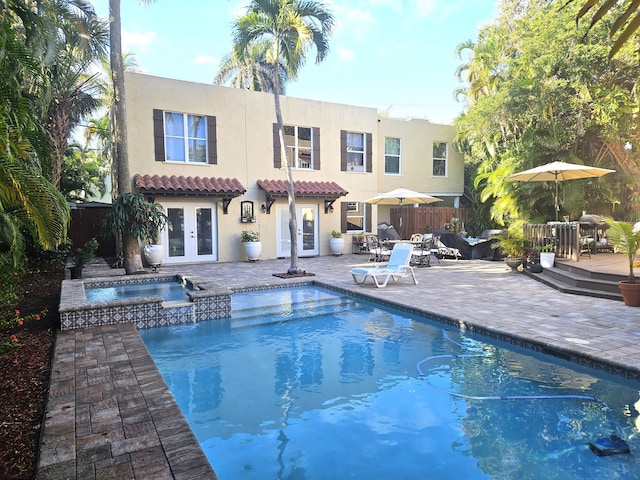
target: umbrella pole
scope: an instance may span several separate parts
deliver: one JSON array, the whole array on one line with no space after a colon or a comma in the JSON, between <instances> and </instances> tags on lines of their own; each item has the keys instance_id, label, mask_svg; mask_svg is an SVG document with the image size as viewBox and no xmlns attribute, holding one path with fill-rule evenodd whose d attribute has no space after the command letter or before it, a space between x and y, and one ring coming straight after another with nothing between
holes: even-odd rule
<instances>
[{"instance_id":1,"label":"umbrella pole","mask_svg":"<svg viewBox=\"0 0 640 480\"><path fill-rule=\"evenodd\" d=\"M404 199L400 198L400 212L399 233L400 238L402 241L402 234L403 214L403 200Z\"/></svg>"},{"instance_id":2,"label":"umbrella pole","mask_svg":"<svg viewBox=\"0 0 640 480\"><path fill-rule=\"evenodd\" d=\"M559 213L558 194L558 184L557 175L556 173L555 186L555 219L556 223L558 221Z\"/></svg>"}]
</instances>

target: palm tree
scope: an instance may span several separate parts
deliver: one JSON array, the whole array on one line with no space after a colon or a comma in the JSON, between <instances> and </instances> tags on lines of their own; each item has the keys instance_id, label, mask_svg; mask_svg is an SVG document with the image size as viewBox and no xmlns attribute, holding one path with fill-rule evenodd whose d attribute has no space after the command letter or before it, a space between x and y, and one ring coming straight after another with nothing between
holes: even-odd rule
<instances>
[{"instance_id":1,"label":"palm tree","mask_svg":"<svg viewBox=\"0 0 640 480\"><path fill-rule=\"evenodd\" d=\"M127 143L125 97L123 56L121 42L121 25L120 0L109 0L110 46L110 62L113 92L112 117L112 156L117 176L116 187L118 195L132 193L132 186L129 169ZM125 232L123 236L123 253L125 270L128 275L142 270L142 264L138 240L136 237ZM141 3L148 3L148 0L141 0Z\"/></svg>"},{"instance_id":2,"label":"palm tree","mask_svg":"<svg viewBox=\"0 0 640 480\"><path fill-rule=\"evenodd\" d=\"M43 248L53 248L59 245L66 236L69 212L66 202L53 185L42 176L38 160L46 156L46 134L37 114L41 107L33 95L25 94L25 86L41 86L47 84L41 66L38 62L38 49L32 48L35 43L35 34L46 27L35 13L18 0L5 1L5 9L0 17L0 35L2 42L0 57L0 105L0 254L9 256L14 265L18 265L21 258L25 232L29 233Z\"/></svg>"},{"instance_id":3,"label":"palm tree","mask_svg":"<svg viewBox=\"0 0 640 480\"><path fill-rule=\"evenodd\" d=\"M59 187L64 162L64 158L71 132L78 124L101 104L97 96L97 75L88 75L88 71L105 56L108 43L108 33L105 22L99 19L90 3L80 0L73 1L43 2L42 16L46 19L57 34L53 36L44 31L45 42L50 37L54 37L49 47L50 54L45 57L44 71L48 81L41 95L45 99L44 124L51 137L51 150L50 163L47 174L54 186Z\"/></svg>"},{"instance_id":4,"label":"palm tree","mask_svg":"<svg viewBox=\"0 0 640 480\"><path fill-rule=\"evenodd\" d=\"M223 57L219 71L213 80L213 84L220 85L230 83L231 87L273 93L274 89L274 64L267 60L271 45L267 40L249 46L249 51L240 59L235 50L230 54ZM277 66L279 78L280 94L285 94L285 86L288 79L286 68L280 60Z\"/></svg>"},{"instance_id":5,"label":"palm tree","mask_svg":"<svg viewBox=\"0 0 640 480\"><path fill-rule=\"evenodd\" d=\"M316 64L325 59L329 50L328 42L335 24L333 15L324 4L310 0L251 0L245 16L238 18L233 26L234 48L235 55L241 60L248 56L252 46L262 42L270 42L269 51L266 57L273 65L273 73L278 72L277 66L282 62L289 78L296 79L299 69L304 65L306 52L315 45L316 51ZM291 239L291 262L288 273L295 274L300 272L296 239L297 227L295 196L291 161L287 155L286 148L281 148L281 154L288 181L289 221L289 228ZM284 128L280 103L280 75L273 74L273 90L277 127L280 144L285 145Z\"/></svg>"},{"instance_id":6,"label":"palm tree","mask_svg":"<svg viewBox=\"0 0 640 480\"><path fill-rule=\"evenodd\" d=\"M583 4L576 17L576 21L578 21L589 13L591 10L599 5L599 8L594 12L589 29L609 13L615 14L620 12L610 28L610 38L617 36L608 56L612 58L640 27L640 0L624 0L620 2L608 0L582 0ZM565 7L576 0L566 0Z\"/></svg>"}]
</instances>

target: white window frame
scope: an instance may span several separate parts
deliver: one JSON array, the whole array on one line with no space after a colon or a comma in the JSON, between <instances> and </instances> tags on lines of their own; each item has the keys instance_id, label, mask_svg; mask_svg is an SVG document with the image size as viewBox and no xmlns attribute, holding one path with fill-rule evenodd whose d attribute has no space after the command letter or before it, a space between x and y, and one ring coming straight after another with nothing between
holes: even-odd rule
<instances>
[{"instance_id":1,"label":"white window frame","mask_svg":"<svg viewBox=\"0 0 640 480\"><path fill-rule=\"evenodd\" d=\"M447 177L448 163L448 155L449 143L447 142L434 141L433 144L432 174L433 177ZM436 149L442 145L444 145L444 157L436 157ZM442 169L443 173L437 173ZM445 167L443 169L441 164Z\"/></svg>"},{"instance_id":2,"label":"white window frame","mask_svg":"<svg viewBox=\"0 0 640 480\"><path fill-rule=\"evenodd\" d=\"M182 112L164 111L163 115L165 150L165 161L179 163L187 163L203 165L208 163L209 154L208 149L207 126L207 119L206 115L202 115L190 114ZM167 133L169 121L167 117L182 115L183 131L183 135L172 135ZM189 131L189 119L199 117L204 123L204 137L192 136ZM182 141L183 145L183 159L178 158L172 159L169 158L170 151L174 150L169 148L168 141L172 139L178 139ZM197 142L199 141L204 143L204 159L197 161L197 154L190 155L190 143L194 141Z\"/></svg>"},{"instance_id":3,"label":"white window frame","mask_svg":"<svg viewBox=\"0 0 640 480\"><path fill-rule=\"evenodd\" d=\"M385 172L384 170L385 175L401 175L402 170L401 169L402 164L401 161L402 143L402 139L398 137L385 137L385 161L384 166ZM399 144L399 149L398 153L391 153L387 151L387 139L393 140L397 140ZM398 166L397 172L391 172L387 170L387 159L390 158L397 159Z\"/></svg>"},{"instance_id":4,"label":"white window frame","mask_svg":"<svg viewBox=\"0 0 640 480\"><path fill-rule=\"evenodd\" d=\"M294 145L285 145L288 155L290 155L289 160L293 159L293 163L292 168L305 170L314 169L314 127L306 127L291 125L284 125L285 133L284 137L286 142L288 137L286 133L286 128L294 128ZM306 140L300 140L299 129L308 129L310 137L308 141L309 145L302 145L301 142L306 142ZM309 159L305 162L301 157L301 151L309 148Z\"/></svg>"},{"instance_id":5,"label":"white window frame","mask_svg":"<svg viewBox=\"0 0 640 480\"><path fill-rule=\"evenodd\" d=\"M352 234L364 233L366 228L366 224L365 205L363 202L347 202L346 217L347 226L347 233ZM351 218L356 218L361 219L362 229L354 230L348 228L351 223L349 220ZM354 215L355 212L358 215Z\"/></svg>"},{"instance_id":6,"label":"white window frame","mask_svg":"<svg viewBox=\"0 0 640 480\"><path fill-rule=\"evenodd\" d=\"M367 137L365 133L347 131L346 137L347 163L347 172L367 173L367 149ZM353 135L357 135L361 137L362 141L362 149L360 150L358 146L354 146L349 144L349 138ZM349 159L354 155L362 155L362 165L355 165L353 161L350 162Z\"/></svg>"}]
</instances>

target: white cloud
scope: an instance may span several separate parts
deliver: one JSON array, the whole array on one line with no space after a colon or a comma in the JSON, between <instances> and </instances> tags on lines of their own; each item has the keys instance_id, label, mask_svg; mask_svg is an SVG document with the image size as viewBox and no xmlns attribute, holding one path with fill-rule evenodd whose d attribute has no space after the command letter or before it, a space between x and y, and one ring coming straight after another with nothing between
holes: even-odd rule
<instances>
[{"instance_id":1,"label":"white cloud","mask_svg":"<svg viewBox=\"0 0 640 480\"><path fill-rule=\"evenodd\" d=\"M410 14L415 16L415 18L419 19L423 19L429 17L434 11L436 7L435 0L409 0L409 7L411 11Z\"/></svg>"},{"instance_id":2,"label":"white cloud","mask_svg":"<svg viewBox=\"0 0 640 480\"><path fill-rule=\"evenodd\" d=\"M123 50L127 52L127 50L140 53L149 51L149 47L157 38L157 33L152 31L142 32L130 32L122 28L122 38Z\"/></svg>"},{"instance_id":3,"label":"white cloud","mask_svg":"<svg viewBox=\"0 0 640 480\"><path fill-rule=\"evenodd\" d=\"M207 55L197 55L195 59L194 60L194 64L199 65L209 65L213 64L215 60L213 56Z\"/></svg>"},{"instance_id":4,"label":"white cloud","mask_svg":"<svg viewBox=\"0 0 640 480\"><path fill-rule=\"evenodd\" d=\"M354 51L351 49L341 47L339 48L338 49L338 55L342 60L349 61L353 60L355 57Z\"/></svg>"}]
</instances>

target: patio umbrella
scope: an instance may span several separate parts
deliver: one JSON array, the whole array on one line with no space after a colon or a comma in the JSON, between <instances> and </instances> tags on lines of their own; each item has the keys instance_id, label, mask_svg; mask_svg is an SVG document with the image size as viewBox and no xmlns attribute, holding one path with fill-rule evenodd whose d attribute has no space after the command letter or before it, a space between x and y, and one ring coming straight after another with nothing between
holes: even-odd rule
<instances>
[{"instance_id":1,"label":"patio umbrella","mask_svg":"<svg viewBox=\"0 0 640 480\"><path fill-rule=\"evenodd\" d=\"M401 208L399 231L400 236L402 239L402 209L404 204L427 204L442 201L442 199L426 194L407 189L401 187L385 193L380 194L365 201L364 203L386 205L399 205Z\"/></svg>"},{"instance_id":2,"label":"patio umbrella","mask_svg":"<svg viewBox=\"0 0 640 480\"><path fill-rule=\"evenodd\" d=\"M593 178L602 176L606 174L615 172L615 170L606 169L602 168L568 163L564 162L555 161L548 164L543 165L521 172L512 175L508 180L517 181L555 181L555 220L558 220L559 205L558 202L558 182L563 181L576 179Z\"/></svg>"}]
</instances>

